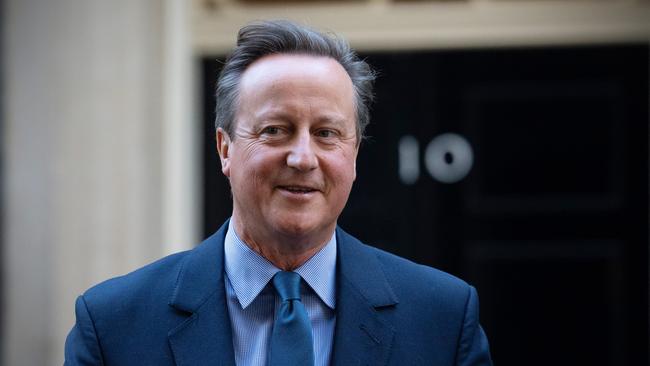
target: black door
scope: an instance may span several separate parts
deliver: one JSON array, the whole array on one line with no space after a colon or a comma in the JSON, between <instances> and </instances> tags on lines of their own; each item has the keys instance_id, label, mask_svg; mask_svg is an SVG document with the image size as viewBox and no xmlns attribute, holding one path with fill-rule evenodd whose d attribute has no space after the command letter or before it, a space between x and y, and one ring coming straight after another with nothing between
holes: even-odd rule
<instances>
[{"instance_id":1,"label":"black door","mask_svg":"<svg viewBox=\"0 0 650 366\"><path fill-rule=\"evenodd\" d=\"M646 365L648 359L648 45L613 46L380 53L363 55L379 72L368 140L363 142L357 166L358 176L348 205L340 220L341 226L368 243L459 276L477 287L481 301L481 320L489 338L496 365ZM211 58L203 61L206 100L205 227L206 235L216 229L231 210L227 182L222 178L214 146L213 97L218 63Z\"/></svg>"}]
</instances>

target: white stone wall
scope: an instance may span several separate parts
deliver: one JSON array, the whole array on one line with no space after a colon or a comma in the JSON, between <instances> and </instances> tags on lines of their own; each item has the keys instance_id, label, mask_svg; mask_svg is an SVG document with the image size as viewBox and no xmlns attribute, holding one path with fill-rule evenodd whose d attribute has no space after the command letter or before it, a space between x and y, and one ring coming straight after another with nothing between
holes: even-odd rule
<instances>
[{"instance_id":1,"label":"white stone wall","mask_svg":"<svg viewBox=\"0 0 650 366\"><path fill-rule=\"evenodd\" d=\"M185 126L186 131L196 131L189 115L182 121L177 118L186 111L174 96L187 92L188 86L177 80L190 80L177 68L189 66L177 52L188 40L179 39L178 14L167 13L168 8L183 1L131 0L8 0L3 3L2 144L2 186L3 190L2 255L3 304L2 323L2 362L6 365L54 365L63 363L63 341L74 321L74 300L83 290L100 281L132 270L169 252L189 246L193 228L186 217L180 220L184 227L175 224L174 216L191 210L191 205L177 192L186 188L187 179L179 178L170 189L164 177L193 171L185 168L190 158L183 148L183 138L169 137L171 127ZM180 155L182 161L169 165L170 156ZM175 240L175 244L162 246L167 238ZM181 197L171 204L165 197ZM173 151L168 150L169 140L174 141ZM175 52L177 56L171 62L169 55ZM163 230L164 222L172 223ZM197 221L190 213L189 221Z\"/></svg>"}]
</instances>

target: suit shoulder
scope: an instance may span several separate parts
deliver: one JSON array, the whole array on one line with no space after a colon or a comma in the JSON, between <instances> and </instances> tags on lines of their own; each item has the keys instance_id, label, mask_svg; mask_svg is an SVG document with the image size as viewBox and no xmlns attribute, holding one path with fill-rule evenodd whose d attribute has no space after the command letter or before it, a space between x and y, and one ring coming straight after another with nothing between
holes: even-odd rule
<instances>
[{"instance_id":1,"label":"suit shoulder","mask_svg":"<svg viewBox=\"0 0 650 366\"><path fill-rule=\"evenodd\" d=\"M114 306L119 303L123 304L132 301L142 302L143 301L152 301L157 298L162 294L169 296L175 284L183 260L190 251L186 251L167 256L124 275L112 278L104 281L88 289L83 295L84 298L89 307Z\"/></svg>"}]
</instances>

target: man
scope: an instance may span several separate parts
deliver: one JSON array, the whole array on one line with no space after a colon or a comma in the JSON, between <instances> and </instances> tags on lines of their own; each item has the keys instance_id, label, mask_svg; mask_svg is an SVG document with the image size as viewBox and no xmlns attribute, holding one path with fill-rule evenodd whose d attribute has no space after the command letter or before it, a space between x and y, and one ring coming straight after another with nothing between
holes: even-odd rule
<instances>
[{"instance_id":1,"label":"man","mask_svg":"<svg viewBox=\"0 0 650 366\"><path fill-rule=\"evenodd\" d=\"M335 225L344 207L356 175L355 160L368 118L368 104L372 97L373 73L367 64L359 59L345 42L287 21L253 23L240 30L237 46L225 65L217 85L217 145L224 175L230 179L233 201L233 215L218 232L191 251L172 255L125 276L99 284L78 298L76 305L77 321L66 342L66 365L491 365L487 340L478 322L478 302L475 290L461 280L431 268L422 266L364 245Z\"/></svg>"}]
</instances>

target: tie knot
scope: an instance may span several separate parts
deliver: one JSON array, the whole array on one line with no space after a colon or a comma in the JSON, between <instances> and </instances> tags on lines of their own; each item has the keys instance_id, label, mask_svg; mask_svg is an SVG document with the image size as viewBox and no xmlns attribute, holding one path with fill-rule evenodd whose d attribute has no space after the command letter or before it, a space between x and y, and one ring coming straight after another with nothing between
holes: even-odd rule
<instances>
[{"instance_id":1,"label":"tie knot","mask_svg":"<svg viewBox=\"0 0 650 366\"><path fill-rule=\"evenodd\" d=\"M298 273L294 272L284 271L280 271L275 274L273 278L273 282L274 286L282 301L283 302L290 300L300 300L300 283L301 277Z\"/></svg>"}]
</instances>

